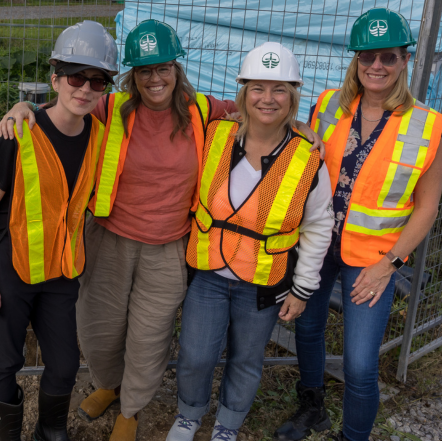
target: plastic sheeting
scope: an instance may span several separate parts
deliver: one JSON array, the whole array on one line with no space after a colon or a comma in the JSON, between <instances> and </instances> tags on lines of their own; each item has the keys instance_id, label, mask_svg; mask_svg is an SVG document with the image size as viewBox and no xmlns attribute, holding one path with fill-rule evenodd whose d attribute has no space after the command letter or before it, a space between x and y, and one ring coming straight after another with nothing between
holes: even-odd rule
<instances>
[{"instance_id":1,"label":"plastic sheeting","mask_svg":"<svg viewBox=\"0 0 442 441\"><path fill-rule=\"evenodd\" d=\"M178 60L184 64L188 78L195 88L200 92L222 98L234 99L239 87L235 81L243 58L252 48L266 41L277 41L292 51L298 59L305 84L301 90L302 96L298 119L307 121L310 106L325 88L337 88L341 85L353 53L347 53L346 47L352 24L357 17L372 7L386 7L401 12L409 22L414 36L418 38L424 0L392 0L388 1L362 0L177 0L142 1L126 0L125 9L117 15L117 43L121 54L127 34L134 26L144 20L151 18L166 22L175 29L187 54L186 58ZM440 71L436 70L429 87L429 97L433 98L432 104L440 106L441 87L439 83ZM414 59L414 48L409 48L413 51L410 68ZM120 72L125 72L126 68L122 65ZM411 80L411 68L408 74Z\"/></svg>"}]
</instances>

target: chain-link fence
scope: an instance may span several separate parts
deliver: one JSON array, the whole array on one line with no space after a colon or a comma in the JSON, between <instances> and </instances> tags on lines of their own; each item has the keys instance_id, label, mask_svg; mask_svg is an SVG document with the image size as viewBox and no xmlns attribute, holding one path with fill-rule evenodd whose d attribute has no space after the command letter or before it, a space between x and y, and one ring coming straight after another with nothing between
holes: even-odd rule
<instances>
[{"instance_id":1,"label":"chain-link fence","mask_svg":"<svg viewBox=\"0 0 442 441\"><path fill-rule=\"evenodd\" d=\"M346 45L352 24L359 15L373 7L386 7L401 12L409 22L415 37L424 31L426 9L440 0L193 0L121 1L99 0L22 0L0 1L0 115L20 99L19 93L23 82L49 84L49 67L47 60L56 39L62 30L73 23L87 19L98 21L108 28L116 39L121 52L127 32L141 21L151 17L166 22L176 29L187 55L182 61L189 79L198 91L221 98L234 98L238 89L235 79L242 61L249 50L265 41L278 41L294 52L298 59L305 84L301 91L302 97L298 119L306 121L311 106L325 88L337 88L341 85L352 54L347 54ZM442 344L441 249L442 217L439 217L434 227L427 251L412 257L407 267L398 274L395 298L381 352L385 352L402 344L405 337L412 347L403 358L398 375L404 378L408 363ZM326 332L327 369L339 378L342 361L343 331L340 285L338 280L332 296L329 319ZM436 51L431 47L427 61L424 99L436 110L442 110L442 47L440 21L440 10L431 11L432 18L439 16L431 36L436 40ZM293 324L278 323L267 351L266 364L297 364ZM32 373L40 371L42 365L35 336L29 328L27 343L26 365L22 373ZM414 64L419 58L411 47L412 56L409 67L410 81ZM177 341L173 345L171 367L176 361Z\"/></svg>"}]
</instances>

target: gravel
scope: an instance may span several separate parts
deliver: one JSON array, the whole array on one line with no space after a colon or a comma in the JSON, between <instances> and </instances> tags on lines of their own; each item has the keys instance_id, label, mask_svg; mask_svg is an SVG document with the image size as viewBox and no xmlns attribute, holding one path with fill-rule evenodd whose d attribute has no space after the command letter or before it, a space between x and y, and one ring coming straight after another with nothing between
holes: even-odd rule
<instances>
[{"instance_id":1,"label":"gravel","mask_svg":"<svg viewBox=\"0 0 442 441\"><path fill-rule=\"evenodd\" d=\"M28 6L0 7L2 20L13 19L26 19L53 18L72 18L76 17L83 18L108 17L111 16L115 17L117 13L123 9L125 5L113 5L109 4L107 5L72 5L36 6Z\"/></svg>"}]
</instances>

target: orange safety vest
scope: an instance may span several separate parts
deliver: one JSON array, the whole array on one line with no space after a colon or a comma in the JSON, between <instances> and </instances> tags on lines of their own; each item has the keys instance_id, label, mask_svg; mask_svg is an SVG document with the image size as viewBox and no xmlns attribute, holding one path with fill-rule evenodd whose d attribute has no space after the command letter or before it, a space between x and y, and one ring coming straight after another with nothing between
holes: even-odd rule
<instances>
[{"instance_id":1,"label":"orange safety vest","mask_svg":"<svg viewBox=\"0 0 442 441\"><path fill-rule=\"evenodd\" d=\"M122 92L109 94L107 117L103 148L100 157L98 168L95 192L88 207L96 217L109 217L117 194L119 178L122 173L135 119L136 109L130 114L128 122L128 136L126 136L120 112L121 106L130 98L129 94ZM202 163L202 152L204 144L205 129L207 124L210 106L209 101L203 94L197 93L196 103L189 107L197 151L198 164ZM199 184L192 200L191 211L195 211L197 206ZM201 167L199 167L198 178L198 184L201 179Z\"/></svg>"},{"instance_id":2,"label":"orange safety vest","mask_svg":"<svg viewBox=\"0 0 442 441\"><path fill-rule=\"evenodd\" d=\"M235 135L238 129L238 124L230 121L214 121L208 125L206 142L203 157L203 168L199 203L192 224L187 253L187 262L193 268L203 270L218 270L227 266L239 279L252 283L265 286L275 286L285 278L288 265L288 251L295 246L299 238L299 226L303 216L304 206L314 178L320 165L319 151L310 152L311 144L300 137L293 138L284 148L254 190L237 210L232 207L229 197L229 180L231 160Z\"/></svg>"},{"instance_id":3,"label":"orange safety vest","mask_svg":"<svg viewBox=\"0 0 442 441\"><path fill-rule=\"evenodd\" d=\"M341 239L341 255L344 262L350 266L364 267L378 262L395 244L408 221L414 209L413 193L419 178L432 164L442 136L442 115L416 100L414 106L401 117L393 113L360 170L352 191ZM326 155L325 160L331 179L332 192L334 193L338 182L343 157L352 123L352 116L345 116L339 105L340 90L326 90L319 97L311 123L312 129L320 135L326 146ZM357 109L361 96L352 103L351 109L352 115Z\"/></svg>"},{"instance_id":4,"label":"orange safety vest","mask_svg":"<svg viewBox=\"0 0 442 441\"><path fill-rule=\"evenodd\" d=\"M63 276L69 279L77 277L83 272L85 261L83 237L85 213L94 184L97 165L104 133L104 126L93 116L88 146L72 193L70 196L63 165L46 135L36 123L31 132L27 123L23 124L23 137L19 138L14 126L18 149L9 223L9 229L12 245L12 263L19 276L25 283L36 284Z\"/></svg>"}]
</instances>

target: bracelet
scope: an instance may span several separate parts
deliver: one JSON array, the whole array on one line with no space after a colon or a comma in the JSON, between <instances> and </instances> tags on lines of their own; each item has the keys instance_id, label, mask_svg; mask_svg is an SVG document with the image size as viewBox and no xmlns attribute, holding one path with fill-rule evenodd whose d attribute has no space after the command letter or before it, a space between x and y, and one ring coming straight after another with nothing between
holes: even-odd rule
<instances>
[{"instance_id":1,"label":"bracelet","mask_svg":"<svg viewBox=\"0 0 442 441\"><path fill-rule=\"evenodd\" d=\"M30 104L32 107L32 111L35 112L39 110L40 110L39 106L34 103L30 101L25 101L25 103Z\"/></svg>"}]
</instances>

